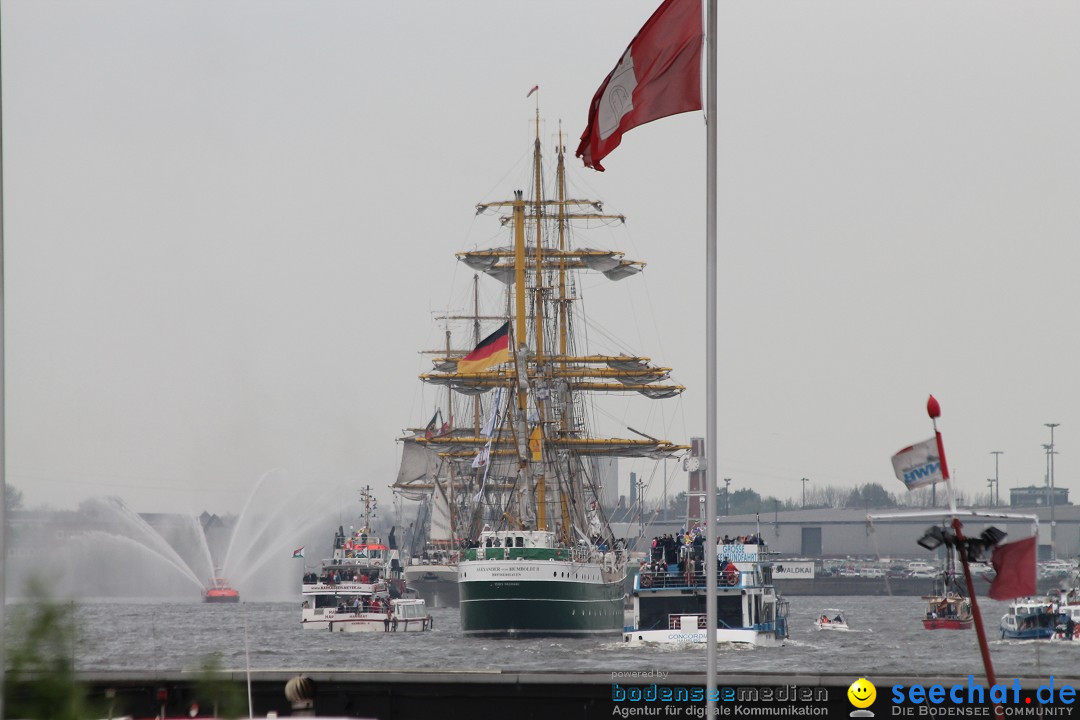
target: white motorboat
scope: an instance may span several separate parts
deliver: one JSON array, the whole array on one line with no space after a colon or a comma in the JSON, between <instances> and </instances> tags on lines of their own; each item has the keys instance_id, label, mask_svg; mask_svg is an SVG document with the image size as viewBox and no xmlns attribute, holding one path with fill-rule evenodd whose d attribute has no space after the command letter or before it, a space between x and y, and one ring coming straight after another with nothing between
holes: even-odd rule
<instances>
[{"instance_id":1,"label":"white motorboat","mask_svg":"<svg viewBox=\"0 0 1080 720\"><path fill-rule=\"evenodd\" d=\"M817 630L828 631L839 631L844 632L851 631L843 611L835 608L826 608L822 612L814 621L814 625Z\"/></svg>"}]
</instances>

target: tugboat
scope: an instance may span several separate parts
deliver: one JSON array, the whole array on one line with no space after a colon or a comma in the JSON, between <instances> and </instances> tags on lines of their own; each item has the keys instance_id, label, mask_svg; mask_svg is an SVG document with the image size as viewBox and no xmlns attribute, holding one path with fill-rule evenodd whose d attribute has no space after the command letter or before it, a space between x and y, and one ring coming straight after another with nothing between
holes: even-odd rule
<instances>
[{"instance_id":1,"label":"tugboat","mask_svg":"<svg viewBox=\"0 0 1080 720\"><path fill-rule=\"evenodd\" d=\"M204 602L209 603L239 603L239 593L234 588L230 587L226 579L221 577L213 577L204 594Z\"/></svg>"},{"instance_id":2,"label":"tugboat","mask_svg":"<svg viewBox=\"0 0 1080 720\"><path fill-rule=\"evenodd\" d=\"M965 630L973 626L973 614L970 600L960 582L955 569L955 553L950 549L947 556L945 569L940 577L935 594L922 596L927 603L923 625L927 630L952 629Z\"/></svg>"}]
</instances>

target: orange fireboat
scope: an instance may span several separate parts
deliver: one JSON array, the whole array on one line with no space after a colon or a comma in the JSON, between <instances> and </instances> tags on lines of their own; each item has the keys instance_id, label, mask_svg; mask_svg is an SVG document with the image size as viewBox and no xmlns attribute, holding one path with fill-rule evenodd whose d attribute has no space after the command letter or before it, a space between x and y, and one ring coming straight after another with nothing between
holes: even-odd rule
<instances>
[{"instance_id":1,"label":"orange fireboat","mask_svg":"<svg viewBox=\"0 0 1080 720\"><path fill-rule=\"evenodd\" d=\"M224 578L216 577L211 579L210 585L206 590L204 597L204 602L211 603L234 603L239 602L239 595L238 591L230 587Z\"/></svg>"}]
</instances>

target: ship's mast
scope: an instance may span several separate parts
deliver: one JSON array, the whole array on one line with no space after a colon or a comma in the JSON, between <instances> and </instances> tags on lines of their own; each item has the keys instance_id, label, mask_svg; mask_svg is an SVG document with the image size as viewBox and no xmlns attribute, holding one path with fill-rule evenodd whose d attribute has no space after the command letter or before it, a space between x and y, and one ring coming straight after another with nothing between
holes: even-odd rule
<instances>
[{"instance_id":1,"label":"ship's mast","mask_svg":"<svg viewBox=\"0 0 1080 720\"><path fill-rule=\"evenodd\" d=\"M513 217L515 252L515 337L516 344L515 361L517 384L517 429L516 436L519 488L525 488L524 493L520 497L519 507L521 520L533 517L532 506L535 496L528 470L527 433L528 372L527 368L526 287L525 203L521 190L514 191Z\"/></svg>"},{"instance_id":2,"label":"ship's mast","mask_svg":"<svg viewBox=\"0 0 1080 720\"><path fill-rule=\"evenodd\" d=\"M536 109L536 134L534 142L534 177L535 251L536 256L534 312L535 348L534 359L536 376L541 383L545 372L544 348L543 279L543 199L539 108ZM537 530L547 530L546 493L547 489L544 472L543 441L545 419L545 403L538 393L535 399L537 410L538 422L536 430L538 436L535 451L530 437L529 453L536 491L537 519Z\"/></svg>"},{"instance_id":3,"label":"ship's mast","mask_svg":"<svg viewBox=\"0 0 1080 720\"><path fill-rule=\"evenodd\" d=\"M558 247L560 254L558 266L558 292L557 297L558 307L559 355L566 358L569 353L568 343L569 331L569 302L566 283L566 261L564 253L567 249L566 182L564 145L560 123L557 151L556 184ZM559 382L558 391L565 394L559 404L560 410L560 436L567 437L572 425L573 407L568 390L568 384L564 381ZM563 522L562 530L563 540L569 543L572 539L570 512L567 495L560 493L559 504Z\"/></svg>"}]
</instances>

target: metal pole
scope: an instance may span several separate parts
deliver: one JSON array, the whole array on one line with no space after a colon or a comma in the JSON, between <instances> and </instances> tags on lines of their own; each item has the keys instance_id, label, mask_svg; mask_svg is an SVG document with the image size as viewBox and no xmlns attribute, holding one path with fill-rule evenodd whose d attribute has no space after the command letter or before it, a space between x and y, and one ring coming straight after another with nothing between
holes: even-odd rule
<instances>
[{"instance_id":1,"label":"metal pole","mask_svg":"<svg viewBox=\"0 0 1080 720\"><path fill-rule=\"evenodd\" d=\"M717 650L716 637L717 617L716 578L717 560L717 535L715 502L718 456L717 419L718 392L717 369L717 178L717 45L717 0L707 0L706 35L707 64L705 73L707 142L706 221L706 400L707 404L705 516L706 532L706 565L707 679L706 709L708 718L716 715L717 685Z\"/></svg>"},{"instance_id":2,"label":"metal pole","mask_svg":"<svg viewBox=\"0 0 1080 720\"><path fill-rule=\"evenodd\" d=\"M978 642L986 674L988 686L993 687L997 684L985 632L970 569L965 540L962 530L962 524L958 518L953 517L952 522L956 540L956 547L961 560L972 609L972 613L976 629ZM1000 718L1002 714L999 704L995 703L994 716Z\"/></svg>"},{"instance_id":3,"label":"metal pole","mask_svg":"<svg viewBox=\"0 0 1080 720\"><path fill-rule=\"evenodd\" d=\"M5 312L4 261L4 253L3 230L4 226L3 207L3 194L2 103L2 88L0 88L0 632L6 627L5 620L6 588L5 582L6 564L6 546L5 542L7 521L6 498L6 435L5 424L6 406L4 378L6 373L4 338L5 334L4 319ZM4 642L0 642L0 718L6 718L3 689L6 685Z\"/></svg>"},{"instance_id":4,"label":"metal pole","mask_svg":"<svg viewBox=\"0 0 1080 720\"><path fill-rule=\"evenodd\" d=\"M1048 449L1049 463L1049 472L1050 498L1049 502L1050 508L1051 559L1056 559L1056 533L1055 510L1056 501L1054 479L1054 429L1061 423L1044 423L1044 425L1050 428L1050 444Z\"/></svg>"},{"instance_id":5,"label":"metal pole","mask_svg":"<svg viewBox=\"0 0 1080 720\"><path fill-rule=\"evenodd\" d=\"M999 470L999 458L1003 451L990 451L995 457L995 504L1000 506L1000 493Z\"/></svg>"},{"instance_id":6,"label":"metal pole","mask_svg":"<svg viewBox=\"0 0 1080 720\"><path fill-rule=\"evenodd\" d=\"M805 509L805 503L806 505L805 496L805 488L806 484L810 479L803 477L800 481L802 484L802 508Z\"/></svg>"}]
</instances>

